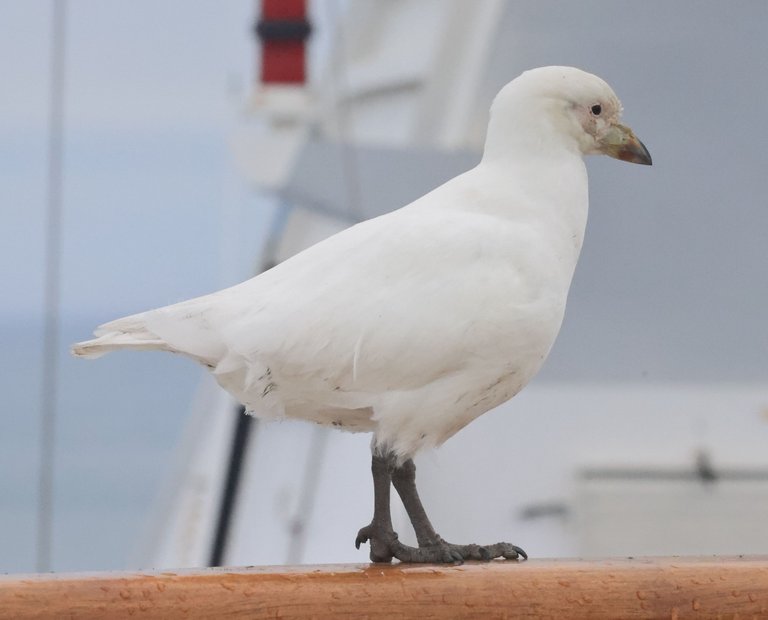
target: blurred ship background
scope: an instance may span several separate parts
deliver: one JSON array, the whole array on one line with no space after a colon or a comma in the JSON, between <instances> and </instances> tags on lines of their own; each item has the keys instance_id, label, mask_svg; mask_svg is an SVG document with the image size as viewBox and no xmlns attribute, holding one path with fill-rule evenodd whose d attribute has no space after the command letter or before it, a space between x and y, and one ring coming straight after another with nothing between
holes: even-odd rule
<instances>
[{"instance_id":1,"label":"blurred ship background","mask_svg":"<svg viewBox=\"0 0 768 620\"><path fill-rule=\"evenodd\" d=\"M606 78L625 103L625 117L655 157L650 170L590 157L591 217L562 332L541 375L515 399L476 421L441 448L418 458L420 489L437 528L447 540L512 541L534 556L768 553L768 361L765 154L768 126L760 120L760 103L768 98L766 74L768 5L755 1L728 8L717 2L643 3L396 0L243 2L90 3L72 0L68 7L65 100L59 380L55 452L52 566L55 570L367 561L367 551L354 549L353 538L372 513L368 438L293 422L267 424L239 415L239 408L199 368L172 356L121 353L92 364L67 358L64 344L86 335L99 322L231 285L352 223L399 207L479 161L490 100L501 86L527 68L550 64L576 65ZM0 251L4 264L0 388L6 397L0 430L0 569L15 572L34 569L39 451L41 282L44 181L47 6L21 7L0 6L8 36L2 44L13 97L0 125L6 219ZM413 538L398 505L395 528L406 541Z\"/></svg>"}]
</instances>

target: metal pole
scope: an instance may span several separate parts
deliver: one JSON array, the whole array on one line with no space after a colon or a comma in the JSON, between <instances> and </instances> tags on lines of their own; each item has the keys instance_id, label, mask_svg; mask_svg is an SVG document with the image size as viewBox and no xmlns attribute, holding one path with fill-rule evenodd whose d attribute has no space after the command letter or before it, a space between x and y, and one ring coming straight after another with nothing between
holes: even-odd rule
<instances>
[{"instance_id":1,"label":"metal pole","mask_svg":"<svg viewBox=\"0 0 768 620\"><path fill-rule=\"evenodd\" d=\"M62 180L64 79L65 57L65 25L68 0L52 0L51 66L49 102L49 137L47 182L46 243L44 303L44 333L43 350L40 457L36 568L38 572L50 571L51 567L51 549L53 509L54 459L56 415L56 405L58 390L58 371L60 283L60 271Z\"/></svg>"}]
</instances>

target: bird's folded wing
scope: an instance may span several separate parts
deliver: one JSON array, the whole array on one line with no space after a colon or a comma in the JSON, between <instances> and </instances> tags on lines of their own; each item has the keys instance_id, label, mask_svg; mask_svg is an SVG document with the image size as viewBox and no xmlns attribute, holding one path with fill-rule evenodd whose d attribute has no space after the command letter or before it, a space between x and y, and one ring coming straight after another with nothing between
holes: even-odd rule
<instances>
[{"instance_id":1,"label":"bird's folded wing","mask_svg":"<svg viewBox=\"0 0 768 620\"><path fill-rule=\"evenodd\" d=\"M260 277L208 297L163 309L148 322L152 330L181 350L222 358L230 354L278 369L282 377L319 388L366 392L420 387L481 357L494 347L514 311L516 266L507 262L505 252L484 251L466 234L467 218L445 217L438 228L416 216L405 222L369 221L334 238L334 244L321 244L280 265Z\"/></svg>"}]
</instances>

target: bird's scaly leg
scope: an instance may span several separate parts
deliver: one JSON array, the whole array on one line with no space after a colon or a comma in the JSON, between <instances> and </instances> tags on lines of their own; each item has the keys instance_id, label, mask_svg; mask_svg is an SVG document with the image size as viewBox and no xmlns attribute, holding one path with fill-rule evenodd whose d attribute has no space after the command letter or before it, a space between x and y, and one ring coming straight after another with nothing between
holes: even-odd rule
<instances>
[{"instance_id":1,"label":"bird's scaly leg","mask_svg":"<svg viewBox=\"0 0 768 620\"><path fill-rule=\"evenodd\" d=\"M389 461L387 458L374 453L371 466L374 490L374 515L370 524L360 529L354 545L359 549L360 545L370 540L370 558L372 562L389 562L393 559L392 546L393 542L397 542L397 536L392 527L390 507L390 488L391 478Z\"/></svg>"},{"instance_id":2,"label":"bird's scaly leg","mask_svg":"<svg viewBox=\"0 0 768 620\"><path fill-rule=\"evenodd\" d=\"M356 540L357 547L370 540L371 546L370 557L373 562L390 562L393 557L403 562L424 563L460 563L466 559L487 560L497 557L512 559L527 557L523 550L508 543L499 543L487 546L472 545L456 545L445 542L435 531L428 518L418 495L415 484L415 465L411 459L398 466L394 454L380 455L374 453L372 460L372 470L374 485L374 517L370 524L359 531ZM403 502L415 531L419 548L401 544L392 526L390 508L390 482L394 485Z\"/></svg>"},{"instance_id":3,"label":"bird's scaly leg","mask_svg":"<svg viewBox=\"0 0 768 620\"><path fill-rule=\"evenodd\" d=\"M416 467L412 459L408 459L402 465L394 467L390 473L392 482L402 501L415 532L419 546L414 552L414 558L406 561L437 562L461 562L465 559L486 561L498 557L509 559L527 558L527 554L520 548L509 543L498 543L483 546L475 544L459 545L448 543L441 538L435 531L420 500L415 482Z\"/></svg>"}]
</instances>

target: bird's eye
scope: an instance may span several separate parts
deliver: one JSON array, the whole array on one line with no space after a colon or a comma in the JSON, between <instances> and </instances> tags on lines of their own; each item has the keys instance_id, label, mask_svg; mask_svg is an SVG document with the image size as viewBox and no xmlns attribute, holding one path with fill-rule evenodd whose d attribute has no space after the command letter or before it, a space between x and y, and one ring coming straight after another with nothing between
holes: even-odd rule
<instances>
[{"instance_id":1,"label":"bird's eye","mask_svg":"<svg viewBox=\"0 0 768 620\"><path fill-rule=\"evenodd\" d=\"M600 104L595 104L590 108L593 115L598 116L601 114L602 108Z\"/></svg>"}]
</instances>

